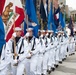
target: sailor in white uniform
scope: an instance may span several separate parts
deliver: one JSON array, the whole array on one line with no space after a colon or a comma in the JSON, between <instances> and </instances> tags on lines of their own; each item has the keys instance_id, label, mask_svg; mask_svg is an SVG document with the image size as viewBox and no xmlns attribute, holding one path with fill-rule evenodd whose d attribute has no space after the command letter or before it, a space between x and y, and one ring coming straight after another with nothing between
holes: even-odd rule
<instances>
[{"instance_id":1,"label":"sailor in white uniform","mask_svg":"<svg viewBox=\"0 0 76 75\"><path fill-rule=\"evenodd\" d=\"M48 66L48 71L47 69L48 74L50 74L52 69L53 72L54 68L53 59L55 62L54 55L55 55L54 48L54 42L53 31L51 30L47 31L49 32L49 36L48 37L50 40L50 46L49 44L50 48L49 53Z\"/></svg>"},{"instance_id":2,"label":"sailor in white uniform","mask_svg":"<svg viewBox=\"0 0 76 75\"><path fill-rule=\"evenodd\" d=\"M75 45L75 52L76 50L76 30L74 33L74 37Z\"/></svg>"},{"instance_id":3,"label":"sailor in white uniform","mask_svg":"<svg viewBox=\"0 0 76 75\"><path fill-rule=\"evenodd\" d=\"M11 52L7 43L3 46L2 51L0 63L0 75L8 75L8 68L9 70L8 66L9 68L11 61Z\"/></svg>"},{"instance_id":4,"label":"sailor in white uniform","mask_svg":"<svg viewBox=\"0 0 76 75\"><path fill-rule=\"evenodd\" d=\"M11 39L7 42L11 51L12 55L11 59L12 59L11 63L12 71L12 75L22 75L24 71L25 65L24 67L25 63L25 60L27 52L27 45L28 47L27 41L22 38L24 37L21 37L21 30L23 30L19 27L17 27L13 30L15 31L12 35Z\"/></svg>"},{"instance_id":5,"label":"sailor in white uniform","mask_svg":"<svg viewBox=\"0 0 76 75\"><path fill-rule=\"evenodd\" d=\"M37 73L37 65L39 61L38 60L38 54L40 49L39 46L40 48L39 40L33 36L33 29L32 28L28 28L27 31L28 34L29 32L29 36L27 40L28 42L28 50L29 48L27 59L31 60L30 61L29 65L30 67L30 75L36 75Z\"/></svg>"},{"instance_id":6,"label":"sailor in white uniform","mask_svg":"<svg viewBox=\"0 0 76 75\"><path fill-rule=\"evenodd\" d=\"M57 68L58 67L59 55L59 43L57 39L57 31L55 35L53 35L54 40L53 43L54 41L53 45L54 43L55 55L55 62L54 66Z\"/></svg>"},{"instance_id":7,"label":"sailor in white uniform","mask_svg":"<svg viewBox=\"0 0 76 75\"><path fill-rule=\"evenodd\" d=\"M62 31L58 31L57 39L58 43L59 55L59 63L62 63L62 50L61 49L63 44L63 40L61 39L61 35ZM61 41L62 41L62 42L61 43Z\"/></svg>"},{"instance_id":8,"label":"sailor in white uniform","mask_svg":"<svg viewBox=\"0 0 76 75\"><path fill-rule=\"evenodd\" d=\"M69 55L72 55L76 53L74 53L75 51L75 43L74 38L71 34L69 37L69 42L68 49Z\"/></svg>"},{"instance_id":9,"label":"sailor in white uniform","mask_svg":"<svg viewBox=\"0 0 76 75\"><path fill-rule=\"evenodd\" d=\"M40 30L41 35L39 37L40 48L38 56L38 59L39 61L37 65L37 75L41 75L43 72L43 55L45 50L45 46L44 37L45 30Z\"/></svg>"},{"instance_id":10,"label":"sailor in white uniform","mask_svg":"<svg viewBox=\"0 0 76 75\"><path fill-rule=\"evenodd\" d=\"M63 61L66 60L67 54L67 50L68 44L68 40L67 36L66 36L63 34L64 39L63 37L64 46L63 44L64 48L63 55Z\"/></svg>"},{"instance_id":11,"label":"sailor in white uniform","mask_svg":"<svg viewBox=\"0 0 76 75\"><path fill-rule=\"evenodd\" d=\"M49 54L50 46L51 48L50 43L50 39L48 37L48 33L49 35L48 31L48 29L45 34L45 39L44 37L45 45L45 50L43 58L43 75L46 75L48 67Z\"/></svg>"}]
</instances>

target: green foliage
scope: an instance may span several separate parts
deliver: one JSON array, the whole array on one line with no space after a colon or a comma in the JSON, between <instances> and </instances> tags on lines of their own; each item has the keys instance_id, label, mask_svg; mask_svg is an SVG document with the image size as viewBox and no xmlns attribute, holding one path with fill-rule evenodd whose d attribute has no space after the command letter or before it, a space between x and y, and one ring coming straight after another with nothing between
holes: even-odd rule
<instances>
[{"instance_id":1,"label":"green foliage","mask_svg":"<svg viewBox=\"0 0 76 75\"><path fill-rule=\"evenodd\" d=\"M70 18L66 15L68 14L65 14L65 19L66 23L69 23Z\"/></svg>"},{"instance_id":2,"label":"green foliage","mask_svg":"<svg viewBox=\"0 0 76 75\"><path fill-rule=\"evenodd\" d=\"M76 22L76 17L75 15L74 21Z\"/></svg>"}]
</instances>

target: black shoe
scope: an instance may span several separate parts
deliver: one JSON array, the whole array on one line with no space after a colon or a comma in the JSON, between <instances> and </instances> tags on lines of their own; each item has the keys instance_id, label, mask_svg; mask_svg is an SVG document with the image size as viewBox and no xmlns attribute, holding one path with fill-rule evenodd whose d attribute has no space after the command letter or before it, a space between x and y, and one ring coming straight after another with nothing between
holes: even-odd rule
<instances>
[{"instance_id":1,"label":"black shoe","mask_svg":"<svg viewBox=\"0 0 76 75\"><path fill-rule=\"evenodd\" d=\"M62 64L62 61L59 61L60 64Z\"/></svg>"},{"instance_id":2,"label":"black shoe","mask_svg":"<svg viewBox=\"0 0 76 75\"><path fill-rule=\"evenodd\" d=\"M55 71L55 68L52 67L51 70L54 71Z\"/></svg>"},{"instance_id":3,"label":"black shoe","mask_svg":"<svg viewBox=\"0 0 76 75\"><path fill-rule=\"evenodd\" d=\"M72 54L75 55L75 53Z\"/></svg>"},{"instance_id":4,"label":"black shoe","mask_svg":"<svg viewBox=\"0 0 76 75\"><path fill-rule=\"evenodd\" d=\"M73 55L73 54L74 53L70 54Z\"/></svg>"},{"instance_id":5,"label":"black shoe","mask_svg":"<svg viewBox=\"0 0 76 75\"><path fill-rule=\"evenodd\" d=\"M71 54L68 55L71 56Z\"/></svg>"},{"instance_id":6,"label":"black shoe","mask_svg":"<svg viewBox=\"0 0 76 75\"><path fill-rule=\"evenodd\" d=\"M66 60L66 58L63 59Z\"/></svg>"},{"instance_id":7,"label":"black shoe","mask_svg":"<svg viewBox=\"0 0 76 75\"><path fill-rule=\"evenodd\" d=\"M42 73L41 75L46 75Z\"/></svg>"},{"instance_id":8,"label":"black shoe","mask_svg":"<svg viewBox=\"0 0 76 75\"><path fill-rule=\"evenodd\" d=\"M47 68L47 72L49 72L49 70Z\"/></svg>"},{"instance_id":9,"label":"black shoe","mask_svg":"<svg viewBox=\"0 0 76 75\"><path fill-rule=\"evenodd\" d=\"M67 55L64 56L67 57Z\"/></svg>"},{"instance_id":10,"label":"black shoe","mask_svg":"<svg viewBox=\"0 0 76 75\"><path fill-rule=\"evenodd\" d=\"M53 65L57 68L58 68L59 65Z\"/></svg>"},{"instance_id":11,"label":"black shoe","mask_svg":"<svg viewBox=\"0 0 76 75\"><path fill-rule=\"evenodd\" d=\"M51 72L51 70L48 70L48 74L52 73Z\"/></svg>"},{"instance_id":12,"label":"black shoe","mask_svg":"<svg viewBox=\"0 0 76 75\"><path fill-rule=\"evenodd\" d=\"M64 61L64 59L61 60Z\"/></svg>"},{"instance_id":13,"label":"black shoe","mask_svg":"<svg viewBox=\"0 0 76 75\"><path fill-rule=\"evenodd\" d=\"M72 52L71 57L73 54Z\"/></svg>"}]
</instances>

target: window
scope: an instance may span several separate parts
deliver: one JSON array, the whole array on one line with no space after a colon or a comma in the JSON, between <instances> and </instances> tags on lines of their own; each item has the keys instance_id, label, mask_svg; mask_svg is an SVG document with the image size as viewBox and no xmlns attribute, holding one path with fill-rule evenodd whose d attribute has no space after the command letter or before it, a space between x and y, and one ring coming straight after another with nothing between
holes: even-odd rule
<instances>
[{"instance_id":1,"label":"window","mask_svg":"<svg viewBox=\"0 0 76 75\"><path fill-rule=\"evenodd\" d=\"M23 8L24 6L25 8L25 1L27 0L21 0Z\"/></svg>"}]
</instances>

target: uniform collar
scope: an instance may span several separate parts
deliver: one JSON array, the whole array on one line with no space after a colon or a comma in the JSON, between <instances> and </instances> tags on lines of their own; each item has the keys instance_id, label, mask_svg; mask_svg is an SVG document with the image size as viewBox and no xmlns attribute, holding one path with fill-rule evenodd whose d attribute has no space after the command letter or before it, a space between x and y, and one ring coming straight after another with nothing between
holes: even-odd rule
<instances>
[{"instance_id":1,"label":"uniform collar","mask_svg":"<svg viewBox=\"0 0 76 75\"><path fill-rule=\"evenodd\" d=\"M19 42L24 38L20 37L19 41L16 43L19 44Z\"/></svg>"}]
</instances>

